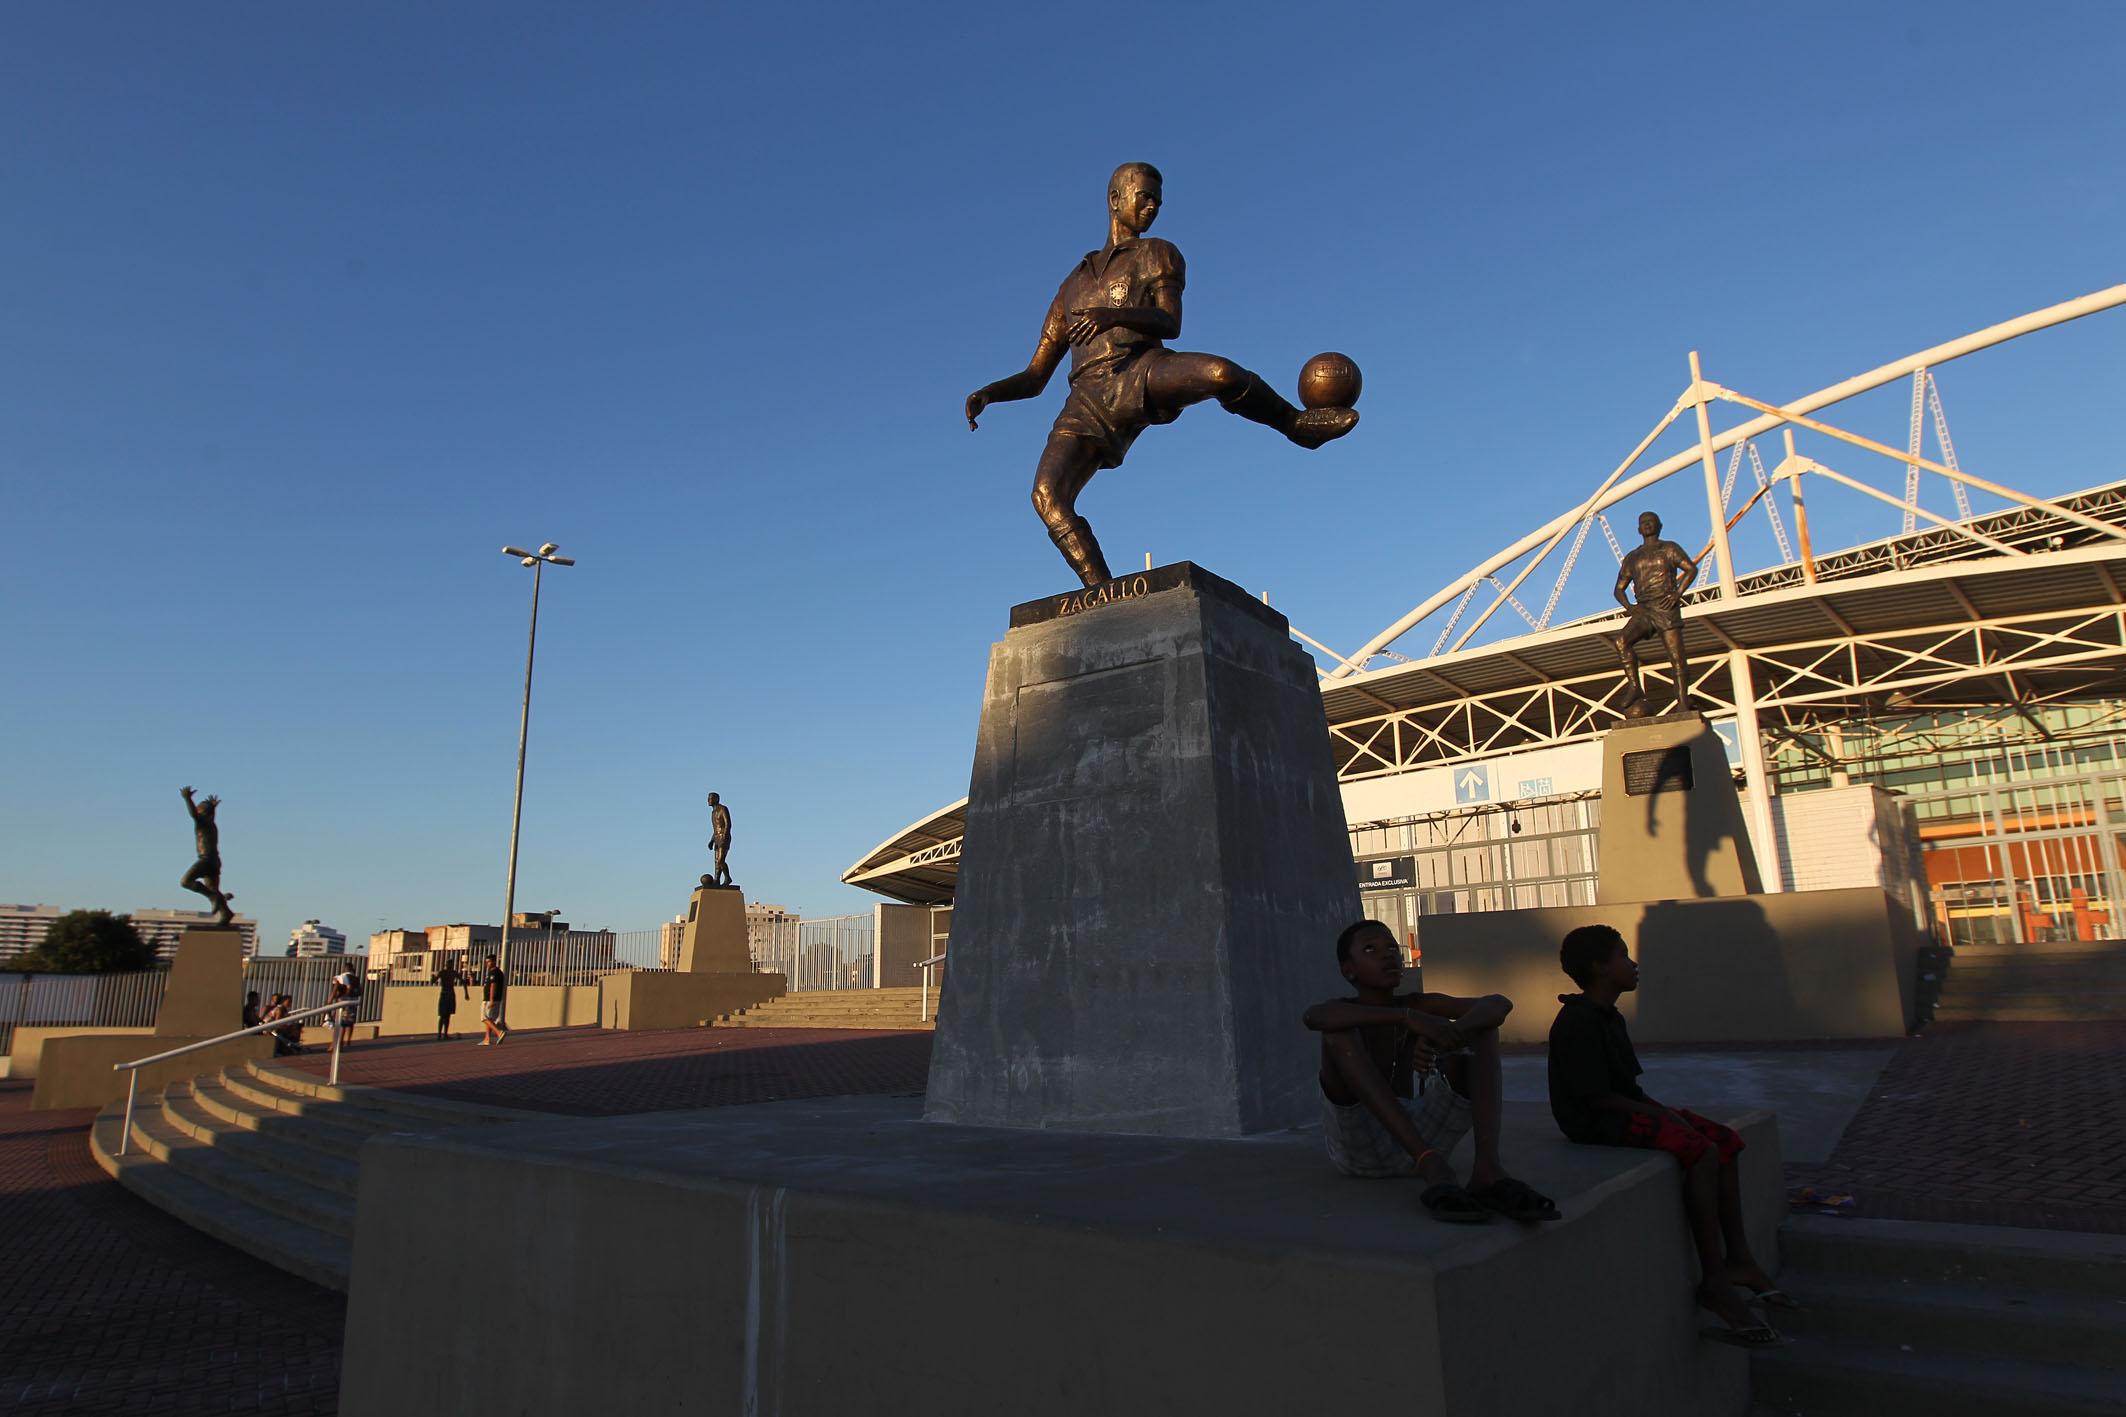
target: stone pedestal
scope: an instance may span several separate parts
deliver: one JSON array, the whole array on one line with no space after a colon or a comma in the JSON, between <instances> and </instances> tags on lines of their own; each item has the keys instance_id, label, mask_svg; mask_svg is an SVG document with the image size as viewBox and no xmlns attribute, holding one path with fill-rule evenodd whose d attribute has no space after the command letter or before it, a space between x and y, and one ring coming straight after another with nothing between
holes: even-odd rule
<instances>
[{"instance_id":1,"label":"stone pedestal","mask_svg":"<svg viewBox=\"0 0 2126 1417\"><path fill-rule=\"evenodd\" d=\"M1764 889L1723 744L1701 715L1691 712L1623 724L1604 737L1597 901L1604 904L1749 895Z\"/></svg>"},{"instance_id":2,"label":"stone pedestal","mask_svg":"<svg viewBox=\"0 0 2126 1417\"><path fill-rule=\"evenodd\" d=\"M693 892L683 933L678 973L747 973L753 969L747 938L743 892L735 887L699 887Z\"/></svg>"},{"instance_id":3,"label":"stone pedestal","mask_svg":"<svg viewBox=\"0 0 2126 1417\"><path fill-rule=\"evenodd\" d=\"M243 938L238 928L188 927L181 935L173 957L155 1024L156 1037L211 1038L242 1027L243 969Z\"/></svg>"},{"instance_id":4,"label":"stone pedestal","mask_svg":"<svg viewBox=\"0 0 2126 1417\"><path fill-rule=\"evenodd\" d=\"M1315 1115L1316 1040L1298 1022L1305 1007L1339 990L1333 938L1360 914L1345 823L1314 664L1290 639L1284 617L1218 577L1185 562L1014 608L1010 633L993 649L973 769L953 929L927 1094L927 1119L983 1125L1223 1138L1288 1127Z\"/></svg>"}]
</instances>

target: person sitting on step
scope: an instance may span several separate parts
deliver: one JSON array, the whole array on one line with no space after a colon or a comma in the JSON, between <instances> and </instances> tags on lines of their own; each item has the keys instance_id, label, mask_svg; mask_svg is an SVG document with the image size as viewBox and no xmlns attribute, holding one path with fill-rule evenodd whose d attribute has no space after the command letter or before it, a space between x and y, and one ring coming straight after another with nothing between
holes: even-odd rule
<instances>
[{"instance_id":1,"label":"person sitting on step","mask_svg":"<svg viewBox=\"0 0 2126 1417\"><path fill-rule=\"evenodd\" d=\"M1342 930L1335 943L1339 967L1356 995L1313 1005L1302 1017L1306 1027L1322 1034L1319 1080L1323 1102L1323 1136L1330 1160L1342 1173L1359 1177L1416 1177L1428 1183L1420 1198L1425 1209L1442 1222L1481 1223L1496 1213L1527 1223L1558 1219L1556 1204L1505 1172L1499 1153L1503 1093L1498 1028L1513 1006L1500 994L1471 999L1431 993L1400 994L1404 956L1392 930L1379 922L1365 919ZM1449 1157L1463 1135L1473 1130L1475 1153L1467 1187L1461 1186Z\"/></svg>"},{"instance_id":2,"label":"person sitting on step","mask_svg":"<svg viewBox=\"0 0 2126 1417\"><path fill-rule=\"evenodd\" d=\"M1574 1143L1647 1148L1671 1154L1682 1167L1684 1205L1701 1265L1697 1303L1720 1318L1723 1324L1700 1331L1703 1337L1746 1347L1777 1347L1786 1341L1735 1293L1740 1286L1771 1307L1798 1308L1794 1300L1776 1286L1752 1255L1743 1223L1737 1159L1745 1144L1735 1131L1686 1109L1671 1108L1649 1097L1637 1081L1642 1072L1616 1001L1637 988L1639 971L1620 933L1608 925L1579 926L1564 937L1559 955L1562 969L1584 992L1560 996L1561 1007L1549 1033L1548 1082L1552 1113L1562 1133Z\"/></svg>"}]
</instances>

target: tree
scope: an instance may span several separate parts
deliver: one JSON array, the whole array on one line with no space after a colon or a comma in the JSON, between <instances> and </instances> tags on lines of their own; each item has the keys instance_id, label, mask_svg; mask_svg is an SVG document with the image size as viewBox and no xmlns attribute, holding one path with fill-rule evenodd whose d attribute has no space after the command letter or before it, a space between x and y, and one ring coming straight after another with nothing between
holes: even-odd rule
<instances>
[{"instance_id":1,"label":"tree","mask_svg":"<svg viewBox=\"0 0 2126 1417\"><path fill-rule=\"evenodd\" d=\"M140 936L128 918L100 910L76 910L55 920L40 945L12 960L7 968L13 971L89 974L144 970L156 963L153 949Z\"/></svg>"}]
</instances>

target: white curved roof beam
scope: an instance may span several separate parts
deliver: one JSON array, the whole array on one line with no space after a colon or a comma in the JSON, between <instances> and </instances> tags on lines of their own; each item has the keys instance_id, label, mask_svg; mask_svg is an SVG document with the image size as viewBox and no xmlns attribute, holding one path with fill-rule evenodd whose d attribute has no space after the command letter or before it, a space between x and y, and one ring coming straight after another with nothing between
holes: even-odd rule
<instances>
[{"instance_id":1,"label":"white curved roof beam","mask_svg":"<svg viewBox=\"0 0 2126 1417\"><path fill-rule=\"evenodd\" d=\"M1881 443L1716 385L1708 387L1718 398L1777 416L1780 420L1824 434L1869 451L1910 463L2023 506L2048 512L2119 539L2126 539L2126 530L2049 501L2031 497L1957 469L1911 454L1900 453ZM1894 506L1908 505L1893 498L1886 498Z\"/></svg>"},{"instance_id":2,"label":"white curved roof beam","mask_svg":"<svg viewBox=\"0 0 2126 1417\"><path fill-rule=\"evenodd\" d=\"M1913 503L1904 502L1813 460L1797 460L1802 464L1790 475L1797 476L1804 472L1813 472L1939 526L1943 529L1983 544L2007 556L2021 557L2028 554L2022 549L1980 532L1966 525L1940 517ZM2117 534L2117 529L2106 526L2106 530Z\"/></svg>"},{"instance_id":3,"label":"white curved roof beam","mask_svg":"<svg viewBox=\"0 0 2126 1417\"><path fill-rule=\"evenodd\" d=\"M1907 376L1920 367L1935 366L2029 333L2126 304L2126 284L2121 284L1999 323L1843 381L1785 405L1788 413L1804 415ZM1442 588L1382 631L1328 676L1339 680L1355 672L1349 665L1364 665L1370 658L1471 586L1555 535L1560 535L1591 508L1583 504L1499 551ZM1601 511L1700 461L1702 453L1696 445L1600 493L1593 511ZM1755 437L1792 420L1777 416L1761 416L1714 437L1710 451L1723 451L1742 439ZM1891 454L1904 462L1904 453Z\"/></svg>"},{"instance_id":4,"label":"white curved roof beam","mask_svg":"<svg viewBox=\"0 0 2126 1417\"><path fill-rule=\"evenodd\" d=\"M1510 583L1499 588L1498 596L1458 638L1449 653L1460 650L1500 606L1513 600L1513 593L1560 542L1570 528L1570 523L1554 523L1555 531L1544 546L1514 578ZM1685 399L1680 399L1582 505L1581 515L1592 514L1602 497L1667 429L1688 405ZM1361 664L1368 655L1361 654L1358 658ZM1523 609L1523 616L1533 621Z\"/></svg>"}]
</instances>

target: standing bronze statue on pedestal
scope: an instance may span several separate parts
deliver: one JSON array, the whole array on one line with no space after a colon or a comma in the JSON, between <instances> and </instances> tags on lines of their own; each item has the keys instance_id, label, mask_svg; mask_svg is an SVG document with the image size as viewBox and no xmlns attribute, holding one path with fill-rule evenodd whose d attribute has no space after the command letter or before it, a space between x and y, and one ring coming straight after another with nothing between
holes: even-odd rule
<instances>
[{"instance_id":1,"label":"standing bronze statue on pedestal","mask_svg":"<svg viewBox=\"0 0 2126 1417\"><path fill-rule=\"evenodd\" d=\"M211 795L200 801L194 801L194 789L188 785L180 790L194 823L197 859L181 880L181 888L206 896L215 907L216 925L227 926L234 920L230 904L234 895L223 892L220 887L221 860L219 856L217 814L220 798Z\"/></svg>"},{"instance_id":2,"label":"standing bronze statue on pedestal","mask_svg":"<svg viewBox=\"0 0 2126 1417\"><path fill-rule=\"evenodd\" d=\"M702 877L702 885L728 888L734 886L727 863L732 831L732 818L729 809L721 803L719 794L710 791L706 800L711 809L712 821L712 839L709 845L714 853L714 875Z\"/></svg>"},{"instance_id":3,"label":"standing bronze statue on pedestal","mask_svg":"<svg viewBox=\"0 0 2126 1417\"><path fill-rule=\"evenodd\" d=\"M1674 682L1673 712L1689 711L1687 668L1681 624L1682 597L1697 576L1697 563L1682 546L1659 538L1663 523L1649 510L1637 518L1642 544L1624 555L1613 592L1618 603L1631 612L1621 630L1612 638L1627 680L1626 718L1650 717L1655 710L1646 695L1634 645L1658 633L1667 651ZM1637 604L1626 596L1627 586L1635 592Z\"/></svg>"},{"instance_id":4,"label":"standing bronze statue on pedestal","mask_svg":"<svg viewBox=\"0 0 2126 1417\"><path fill-rule=\"evenodd\" d=\"M1162 341L1180 336L1184 261L1172 243L1144 236L1161 209L1162 177L1149 163L1125 163L1113 173L1108 187L1109 237L1102 249L1088 253L1066 277L1047 313L1039 341L1026 369L970 393L964 409L971 430L988 404L1033 398L1043 392L1067 349L1071 355L1070 390L1037 467L1032 501L1059 550L1088 587L1110 579L1109 568L1086 520L1076 512L1075 500L1095 471L1120 465L1137 435L1150 424L1171 422L1191 404L1215 398L1230 412L1269 427L1310 450L1349 432L1359 419L1352 407L1361 385L1356 366L1345 356L1322 356L1310 362L1302 380L1308 409L1295 408L1253 372L1217 355L1166 350Z\"/></svg>"}]
</instances>

